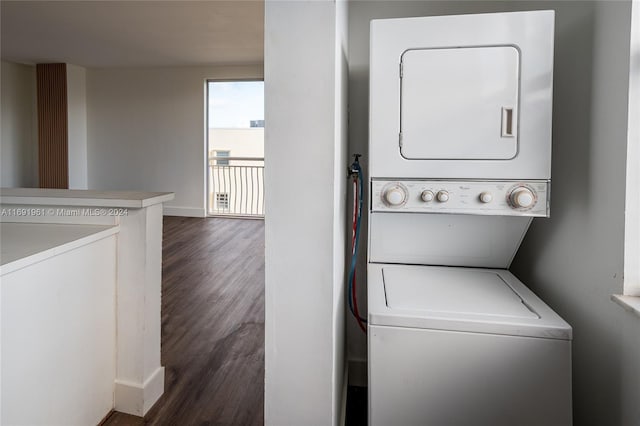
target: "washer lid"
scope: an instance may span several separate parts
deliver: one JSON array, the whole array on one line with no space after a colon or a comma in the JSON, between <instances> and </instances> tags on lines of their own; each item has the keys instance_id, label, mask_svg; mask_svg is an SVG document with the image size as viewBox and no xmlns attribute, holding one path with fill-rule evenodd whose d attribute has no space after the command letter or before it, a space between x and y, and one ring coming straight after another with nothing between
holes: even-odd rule
<instances>
[{"instance_id":1,"label":"washer lid","mask_svg":"<svg viewBox=\"0 0 640 426\"><path fill-rule=\"evenodd\" d=\"M504 280L496 273L491 271L483 272L460 269L445 270L441 269L413 268L383 268L383 276L386 299L386 303L389 308L395 309L458 314L466 316L498 316L516 318L540 318Z\"/></svg>"},{"instance_id":2,"label":"washer lid","mask_svg":"<svg viewBox=\"0 0 640 426\"><path fill-rule=\"evenodd\" d=\"M508 270L368 263L368 325L373 326L382 326L506 335L571 340L573 329Z\"/></svg>"}]
</instances>

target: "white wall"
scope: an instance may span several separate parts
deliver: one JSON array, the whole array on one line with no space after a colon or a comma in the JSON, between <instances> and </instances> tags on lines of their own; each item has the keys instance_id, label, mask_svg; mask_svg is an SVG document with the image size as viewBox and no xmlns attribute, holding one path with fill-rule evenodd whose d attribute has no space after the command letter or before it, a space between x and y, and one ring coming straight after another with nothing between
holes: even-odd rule
<instances>
[{"instance_id":1,"label":"white wall","mask_svg":"<svg viewBox=\"0 0 640 426\"><path fill-rule=\"evenodd\" d=\"M88 181L90 189L166 191L176 192L175 199L165 206L165 214L196 216L205 216L206 149L205 145L206 111L206 96L205 83L207 79L262 78L262 67L257 66L160 68L123 68L87 69L88 150Z\"/></svg>"},{"instance_id":2,"label":"white wall","mask_svg":"<svg viewBox=\"0 0 640 426\"><path fill-rule=\"evenodd\" d=\"M83 425L98 424L113 408L116 338L115 298L116 268L116 236L112 235L70 250L58 248L58 254L2 276L2 319L2 414L1 423L7 425ZM39 240L34 241L36 246L47 247L47 239L56 233L47 228ZM27 239L35 240L33 235L27 235Z\"/></svg>"},{"instance_id":3,"label":"white wall","mask_svg":"<svg viewBox=\"0 0 640 426\"><path fill-rule=\"evenodd\" d=\"M2 61L0 67L1 126L0 157L0 187L38 187L37 138L36 81L36 71L34 66L23 65Z\"/></svg>"},{"instance_id":4,"label":"white wall","mask_svg":"<svg viewBox=\"0 0 640 426\"><path fill-rule=\"evenodd\" d=\"M3 61L0 72L2 76L2 146L0 152L2 160L0 187L38 187L38 147L36 71L35 66L17 64ZM67 63L68 143L69 189L87 189L87 140L86 105L86 69Z\"/></svg>"},{"instance_id":5,"label":"white wall","mask_svg":"<svg viewBox=\"0 0 640 426\"><path fill-rule=\"evenodd\" d=\"M556 9L556 18L551 219L535 219L511 270L574 327L573 357L574 421L576 425L638 425L640 419L640 320L610 301L610 294L622 292L625 164L629 64L630 2L546 2L483 2L381 1L350 3L349 99L351 116L350 137L352 151L366 154L368 115L368 22L373 18L521 10ZM349 357L353 360L366 360L366 341L349 317L348 335ZM358 274L362 283L365 274L363 256ZM362 284L361 300L366 295Z\"/></svg>"},{"instance_id":6,"label":"white wall","mask_svg":"<svg viewBox=\"0 0 640 426\"><path fill-rule=\"evenodd\" d=\"M333 336L333 420L343 424L346 413L347 360L346 347L346 289L347 276L346 272L347 252L350 252L350 239L344 239L347 227L347 197L348 179L346 166L351 163L348 154L348 4L348 0L336 0L335 5L334 90L334 156L333 165L334 197L333 220Z\"/></svg>"},{"instance_id":7,"label":"white wall","mask_svg":"<svg viewBox=\"0 0 640 426\"><path fill-rule=\"evenodd\" d=\"M554 84L553 151L551 219L534 221L511 269L544 300L566 319L574 328L573 353L573 373L574 421L576 425L639 425L640 420L640 320L609 300L612 293L622 293L626 149L631 5L629 1L607 2L593 3L558 3Z\"/></svg>"},{"instance_id":8,"label":"white wall","mask_svg":"<svg viewBox=\"0 0 640 426\"><path fill-rule=\"evenodd\" d=\"M88 189L87 153L87 112L86 89L86 69L72 64L66 64L67 82L67 95L68 145L68 157L69 189Z\"/></svg>"},{"instance_id":9,"label":"white wall","mask_svg":"<svg viewBox=\"0 0 640 426\"><path fill-rule=\"evenodd\" d=\"M267 0L265 11L265 152L267 197L265 230L266 244L265 425L336 425L340 421L344 368L344 293L346 150L346 64L343 47L347 9L342 2L324 1L308 2Z\"/></svg>"}]
</instances>

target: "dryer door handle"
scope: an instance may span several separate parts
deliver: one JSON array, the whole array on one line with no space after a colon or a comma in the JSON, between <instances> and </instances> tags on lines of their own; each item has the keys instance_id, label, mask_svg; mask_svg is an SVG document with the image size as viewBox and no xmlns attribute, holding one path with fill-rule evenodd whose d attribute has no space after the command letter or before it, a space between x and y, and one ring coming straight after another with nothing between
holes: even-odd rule
<instances>
[{"instance_id":1,"label":"dryer door handle","mask_svg":"<svg viewBox=\"0 0 640 426\"><path fill-rule=\"evenodd\" d=\"M513 108L509 107L502 107L501 112L502 116L501 125L501 137L514 137L514 131Z\"/></svg>"}]
</instances>

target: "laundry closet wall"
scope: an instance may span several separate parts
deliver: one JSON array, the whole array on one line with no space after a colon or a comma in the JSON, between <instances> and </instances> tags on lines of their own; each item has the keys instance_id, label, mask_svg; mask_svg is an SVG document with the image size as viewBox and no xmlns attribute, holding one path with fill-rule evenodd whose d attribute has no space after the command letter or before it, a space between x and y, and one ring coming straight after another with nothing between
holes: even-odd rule
<instances>
[{"instance_id":1,"label":"laundry closet wall","mask_svg":"<svg viewBox=\"0 0 640 426\"><path fill-rule=\"evenodd\" d=\"M575 425L625 425L640 424L640 333L640 320L610 301L610 295L622 292L625 165L631 1L572 2L394 1L350 1L349 6L349 70L350 152L362 152L365 165L367 160L369 71L369 23L370 19L472 13L481 13L552 9L556 10L551 219L535 219L511 268L516 275L574 327L573 360ZM350 316L347 322L347 341L351 384L366 384L366 339ZM368 221L365 213L363 220L361 254L358 264L359 302L366 304L366 240Z\"/></svg>"},{"instance_id":2,"label":"laundry closet wall","mask_svg":"<svg viewBox=\"0 0 640 426\"><path fill-rule=\"evenodd\" d=\"M265 224L265 425L343 425L345 401L345 272L346 246L344 236L346 232L347 144L347 4L345 0L311 2L268 0L265 5L265 178L267 194Z\"/></svg>"},{"instance_id":3,"label":"laundry closet wall","mask_svg":"<svg viewBox=\"0 0 640 426\"><path fill-rule=\"evenodd\" d=\"M631 1L630 2L563 3L557 7L554 94L551 219L534 221L512 267L514 273L573 326L573 377L574 425L639 425L640 418L640 319L612 302L609 296L622 293L623 272L625 177L629 81L629 54Z\"/></svg>"}]
</instances>

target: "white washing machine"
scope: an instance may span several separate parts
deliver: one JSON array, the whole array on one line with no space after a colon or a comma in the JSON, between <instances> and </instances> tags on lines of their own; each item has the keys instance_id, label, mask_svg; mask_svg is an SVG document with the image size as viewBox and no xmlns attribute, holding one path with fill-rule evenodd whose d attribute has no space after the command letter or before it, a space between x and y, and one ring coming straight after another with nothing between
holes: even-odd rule
<instances>
[{"instance_id":1,"label":"white washing machine","mask_svg":"<svg viewBox=\"0 0 640 426\"><path fill-rule=\"evenodd\" d=\"M368 307L369 425L377 426L536 425L571 425L571 327L507 271L533 218L550 216L551 131L554 11L508 13L377 20L371 22L369 166Z\"/></svg>"},{"instance_id":2,"label":"white washing machine","mask_svg":"<svg viewBox=\"0 0 640 426\"><path fill-rule=\"evenodd\" d=\"M571 327L510 273L504 270L445 267L371 264L368 270L369 404L371 425L500 426L562 426L571 424Z\"/></svg>"}]
</instances>

